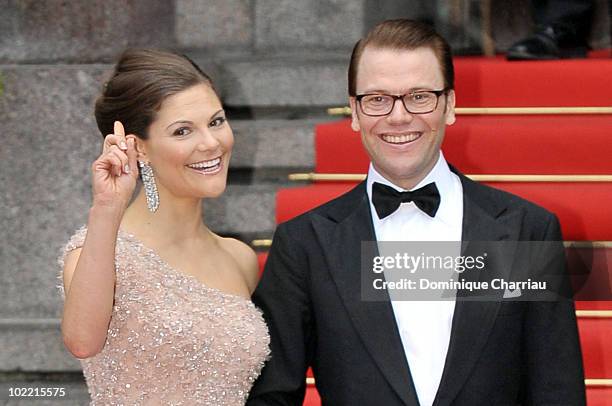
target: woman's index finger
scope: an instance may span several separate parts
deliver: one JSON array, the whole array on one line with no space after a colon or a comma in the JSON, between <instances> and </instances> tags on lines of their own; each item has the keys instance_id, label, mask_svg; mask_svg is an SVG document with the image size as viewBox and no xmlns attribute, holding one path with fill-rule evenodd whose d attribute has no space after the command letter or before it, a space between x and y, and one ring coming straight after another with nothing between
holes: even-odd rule
<instances>
[{"instance_id":1,"label":"woman's index finger","mask_svg":"<svg viewBox=\"0 0 612 406\"><path fill-rule=\"evenodd\" d=\"M115 121L114 124L114 134L119 135L125 137L125 130L122 123L119 121Z\"/></svg>"}]
</instances>

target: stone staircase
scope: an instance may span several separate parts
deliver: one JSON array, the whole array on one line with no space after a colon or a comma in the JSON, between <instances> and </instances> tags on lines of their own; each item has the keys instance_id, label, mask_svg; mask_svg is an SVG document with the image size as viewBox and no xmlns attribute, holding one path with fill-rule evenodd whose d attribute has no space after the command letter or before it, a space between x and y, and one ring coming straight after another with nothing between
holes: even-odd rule
<instances>
[{"instance_id":1,"label":"stone staircase","mask_svg":"<svg viewBox=\"0 0 612 406\"><path fill-rule=\"evenodd\" d=\"M205 203L205 220L215 232L248 240L271 237L275 227L275 192L282 187L299 186L286 180L289 173L314 170L314 124L330 120L325 108L346 105L346 70L352 45L373 23L392 16L430 18L445 32L457 31L449 21L453 1L315 0L310 1L270 0L181 0L145 1L95 0L84 2L10 0L3 5L0 23L0 130L3 138L0 148L0 271L3 279L0 285L0 399L12 404L27 404L31 400L8 399L8 388L18 386L67 387L65 400L51 404L86 404L88 400L78 362L65 351L58 328L62 302L55 288L59 250L74 230L85 223L91 200L89 167L100 151L102 138L95 125L92 104L117 55L128 45L175 49L187 54L212 75L225 103L236 138L227 191L221 198ZM508 32L524 34L530 25L521 18L495 32L507 47ZM456 49L478 46L478 38L468 33L451 38ZM599 14L598 30L593 35L594 44L608 44L604 12ZM467 12L464 20L475 18Z\"/></svg>"}]
</instances>

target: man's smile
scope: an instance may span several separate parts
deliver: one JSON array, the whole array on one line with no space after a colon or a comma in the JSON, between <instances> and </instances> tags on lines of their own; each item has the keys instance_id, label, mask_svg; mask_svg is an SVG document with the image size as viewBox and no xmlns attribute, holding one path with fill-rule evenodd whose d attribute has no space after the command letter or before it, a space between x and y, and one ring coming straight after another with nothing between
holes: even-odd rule
<instances>
[{"instance_id":1,"label":"man's smile","mask_svg":"<svg viewBox=\"0 0 612 406\"><path fill-rule=\"evenodd\" d=\"M385 133L378 136L386 143L397 145L401 145L411 143L416 141L423 136L423 131L409 131L411 132L393 133Z\"/></svg>"}]
</instances>

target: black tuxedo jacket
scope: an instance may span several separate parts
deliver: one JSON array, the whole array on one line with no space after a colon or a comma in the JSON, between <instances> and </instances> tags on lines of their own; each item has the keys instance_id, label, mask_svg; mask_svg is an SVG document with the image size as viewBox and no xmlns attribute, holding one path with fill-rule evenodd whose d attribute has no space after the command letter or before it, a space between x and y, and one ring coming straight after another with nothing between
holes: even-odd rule
<instances>
[{"instance_id":1,"label":"black tuxedo jacket","mask_svg":"<svg viewBox=\"0 0 612 406\"><path fill-rule=\"evenodd\" d=\"M361 300L360 242L375 240L366 188L364 182L341 197L278 226L262 279L253 296L254 303L263 310L271 335L271 356L250 394L248 405L301 405L305 391L305 374L308 367L313 367L317 387L324 405L346 406L379 405L419 405L390 301L368 302ZM552 302L514 302L510 303L457 301L452 324L451 338L441 381L434 405L476 406L481 405L585 405L584 378L573 301L563 300ZM559 224L553 214L516 196L476 183L459 174L463 185L464 209L462 237L463 241L562 241Z\"/></svg>"}]
</instances>

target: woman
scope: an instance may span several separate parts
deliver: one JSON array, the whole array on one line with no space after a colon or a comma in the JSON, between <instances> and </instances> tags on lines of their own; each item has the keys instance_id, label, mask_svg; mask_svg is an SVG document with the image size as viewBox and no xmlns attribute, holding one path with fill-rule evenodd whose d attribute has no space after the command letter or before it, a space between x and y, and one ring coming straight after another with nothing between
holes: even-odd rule
<instances>
[{"instance_id":1,"label":"woman","mask_svg":"<svg viewBox=\"0 0 612 406\"><path fill-rule=\"evenodd\" d=\"M120 58L113 74L96 103L95 116L101 133L106 134L103 152L92 166L93 202L86 225L71 238L60 261L65 297L62 332L66 347L81 361L93 404L200 404L229 405L244 404L247 394L268 355L268 332L260 312L249 299L257 281L258 269L256 256L250 248L237 240L221 237L210 231L202 220L202 199L218 197L224 190L233 142L233 134L210 78L186 57L153 50L128 50ZM129 205L140 173L144 186Z\"/></svg>"}]
</instances>

